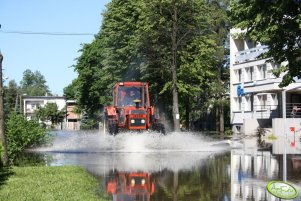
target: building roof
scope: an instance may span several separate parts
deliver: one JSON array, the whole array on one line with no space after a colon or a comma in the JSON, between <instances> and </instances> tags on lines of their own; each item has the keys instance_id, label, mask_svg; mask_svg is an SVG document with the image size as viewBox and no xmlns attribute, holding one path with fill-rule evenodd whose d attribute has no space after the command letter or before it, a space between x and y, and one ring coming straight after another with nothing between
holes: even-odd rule
<instances>
[{"instance_id":1,"label":"building roof","mask_svg":"<svg viewBox=\"0 0 301 201\"><path fill-rule=\"evenodd\" d=\"M43 99L41 100L50 99L62 99L66 100L66 97L64 96L23 96L23 99Z\"/></svg>"}]
</instances>

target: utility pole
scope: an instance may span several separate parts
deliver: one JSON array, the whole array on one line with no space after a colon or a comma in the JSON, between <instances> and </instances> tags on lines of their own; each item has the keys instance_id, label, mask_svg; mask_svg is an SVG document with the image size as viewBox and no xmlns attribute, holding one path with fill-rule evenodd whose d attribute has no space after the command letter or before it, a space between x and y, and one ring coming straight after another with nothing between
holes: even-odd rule
<instances>
[{"instance_id":1,"label":"utility pole","mask_svg":"<svg viewBox=\"0 0 301 201\"><path fill-rule=\"evenodd\" d=\"M3 56L1 52L0 53L0 142L2 146L2 150L1 160L4 166L7 166L8 164L8 160L7 145L5 133L4 124L4 109L3 98L4 92L3 87L2 70L2 66Z\"/></svg>"}]
</instances>

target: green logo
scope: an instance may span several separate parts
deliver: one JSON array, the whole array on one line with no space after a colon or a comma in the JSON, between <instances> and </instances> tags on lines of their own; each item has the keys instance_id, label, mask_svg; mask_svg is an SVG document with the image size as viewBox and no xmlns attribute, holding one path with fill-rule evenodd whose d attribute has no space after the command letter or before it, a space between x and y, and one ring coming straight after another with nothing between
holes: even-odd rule
<instances>
[{"instance_id":1,"label":"green logo","mask_svg":"<svg viewBox=\"0 0 301 201\"><path fill-rule=\"evenodd\" d=\"M266 187L269 193L270 193L276 197L278 198L285 199L293 199L297 197L298 197L298 192L295 187L288 183L280 181L270 181L267 185Z\"/></svg>"}]
</instances>

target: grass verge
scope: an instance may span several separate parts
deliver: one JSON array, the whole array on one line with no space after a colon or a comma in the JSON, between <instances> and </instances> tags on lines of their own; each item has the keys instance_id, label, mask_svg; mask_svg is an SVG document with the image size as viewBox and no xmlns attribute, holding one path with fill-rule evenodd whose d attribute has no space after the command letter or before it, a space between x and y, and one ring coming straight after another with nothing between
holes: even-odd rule
<instances>
[{"instance_id":1,"label":"grass verge","mask_svg":"<svg viewBox=\"0 0 301 201\"><path fill-rule=\"evenodd\" d=\"M106 200L100 198L99 191L100 193L99 185L96 179L79 167L68 166L52 167L38 166L40 167L14 167L8 171L10 172L5 174L11 175L0 183L0 200L18 201L25 200L35 201L36 200L48 200L46 201L55 200L87 200L91 201L98 200Z\"/></svg>"}]
</instances>

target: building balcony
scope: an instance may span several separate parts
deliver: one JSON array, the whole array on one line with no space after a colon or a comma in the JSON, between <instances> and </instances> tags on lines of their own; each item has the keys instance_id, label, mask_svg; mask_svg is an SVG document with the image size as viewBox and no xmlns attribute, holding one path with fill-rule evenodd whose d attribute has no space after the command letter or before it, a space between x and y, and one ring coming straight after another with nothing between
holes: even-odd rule
<instances>
[{"instance_id":1,"label":"building balcony","mask_svg":"<svg viewBox=\"0 0 301 201\"><path fill-rule=\"evenodd\" d=\"M282 118L283 114L282 113L282 106L280 105L254 105L253 107L252 116L253 118L262 119L281 118ZM286 118L301 118L301 103L287 103L286 106Z\"/></svg>"},{"instance_id":2,"label":"building balcony","mask_svg":"<svg viewBox=\"0 0 301 201\"><path fill-rule=\"evenodd\" d=\"M264 45L263 45L253 48L242 51L237 52L235 55L235 63L242 63L244 62L257 60L257 59L261 54L265 53L269 50L268 46Z\"/></svg>"},{"instance_id":3,"label":"building balcony","mask_svg":"<svg viewBox=\"0 0 301 201\"><path fill-rule=\"evenodd\" d=\"M265 119L278 118L282 116L281 110L279 105L254 105L253 107L252 116L253 118L260 119Z\"/></svg>"}]
</instances>

